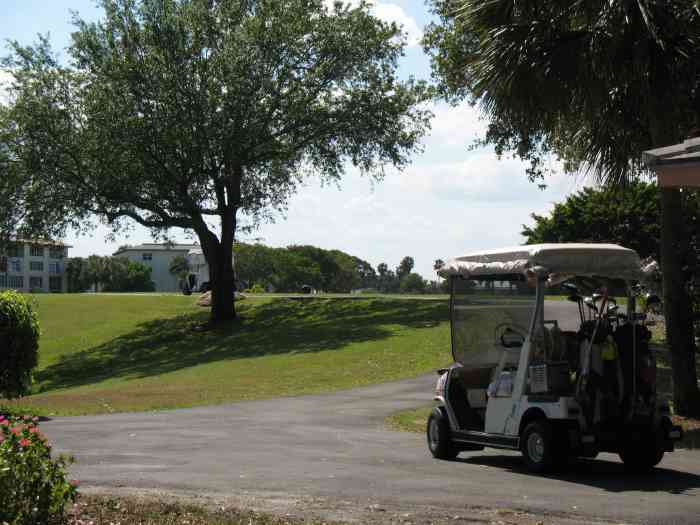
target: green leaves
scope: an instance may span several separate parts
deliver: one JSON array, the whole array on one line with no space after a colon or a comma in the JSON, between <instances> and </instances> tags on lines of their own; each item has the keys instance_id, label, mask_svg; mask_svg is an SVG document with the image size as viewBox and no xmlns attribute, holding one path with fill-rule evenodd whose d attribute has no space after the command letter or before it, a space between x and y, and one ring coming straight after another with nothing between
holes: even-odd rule
<instances>
[{"instance_id":1,"label":"green leaves","mask_svg":"<svg viewBox=\"0 0 700 525\"><path fill-rule=\"evenodd\" d=\"M337 250L328 250L306 245L296 245L285 248L273 248L260 244L237 243L234 248L235 262L238 278L246 283L250 289L255 285L263 287L270 285L278 292L299 292L304 284L321 291L346 293L355 288L375 286L375 272L369 263L358 258Z\"/></svg>"},{"instance_id":2,"label":"green leaves","mask_svg":"<svg viewBox=\"0 0 700 525\"><path fill-rule=\"evenodd\" d=\"M31 385L32 373L38 364L38 343L40 335L38 320L31 304L27 298L18 293L11 291L0 292L0 397L9 398L18 397L28 392Z\"/></svg>"},{"instance_id":3,"label":"green leaves","mask_svg":"<svg viewBox=\"0 0 700 525\"><path fill-rule=\"evenodd\" d=\"M494 144L498 153L510 152L532 163L528 173L533 178L544 177L543 161L551 152L561 157L569 171L591 170L602 180L625 182L644 170L639 159L643 149L683 139L697 117L696 86L699 70L700 15L690 0L646 0L637 2L611 1L579 2L574 0L534 3L499 0L434 0L433 5L441 21L428 31L424 44L433 57L433 70L445 97L452 99L466 97L482 108L490 123L484 142Z\"/></svg>"},{"instance_id":4,"label":"green leaves","mask_svg":"<svg viewBox=\"0 0 700 525\"><path fill-rule=\"evenodd\" d=\"M14 55L7 61L15 76L14 100L3 125L12 143L11 154L21 168L22 179L32 187L55 188L51 203L61 214L79 218L92 213L103 217L117 230L129 219L160 232L175 227L195 231L211 268L226 268L236 230L254 226L283 208L309 172L327 181L341 179L348 162L378 180L388 165L404 168L428 127L429 113L420 106L431 94L423 82L397 80L397 62L403 51L399 28L371 16L364 2L354 9L345 4L326 9L324 0L100 0L106 16L98 24L76 20L68 67L58 64L44 39L35 48L14 44ZM212 273L215 297L219 280L231 282L231 276ZM245 214L246 225L238 225L238 212Z\"/></svg>"},{"instance_id":5,"label":"green leaves","mask_svg":"<svg viewBox=\"0 0 700 525\"><path fill-rule=\"evenodd\" d=\"M564 202L556 203L552 212L547 216L531 215L535 223L532 227L524 226L523 234L526 238L528 244L570 242L609 242L619 244L637 251L642 258L652 257L658 260L660 239L660 215L658 199L658 190L656 184L641 182L633 182L624 188L606 188L600 189L586 188L568 197Z\"/></svg>"},{"instance_id":6,"label":"green leaves","mask_svg":"<svg viewBox=\"0 0 700 525\"><path fill-rule=\"evenodd\" d=\"M217 215L228 203L254 217L284 205L308 166L325 178L340 178L347 160L378 178L385 162L402 167L428 125L428 114L417 106L429 96L424 84L396 80L396 62L402 51L397 28L371 17L365 7L325 9L321 0L270 0L229 2L104 0L105 20L90 24L77 19L71 49L72 67L62 69L52 57L46 41L32 49L16 45L12 65L18 72L17 100L12 116L27 140L18 157L47 159L84 200L74 203L115 221L126 216L152 227L194 227L202 215Z\"/></svg>"},{"instance_id":7,"label":"green leaves","mask_svg":"<svg viewBox=\"0 0 700 525\"><path fill-rule=\"evenodd\" d=\"M85 259L81 258L69 258L66 263L66 271L69 292L83 292L94 286L95 291L116 292L151 292L155 289L152 280L152 272L151 268L139 262L122 257L114 257L93 255Z\"/></svg>"}]
</instances>

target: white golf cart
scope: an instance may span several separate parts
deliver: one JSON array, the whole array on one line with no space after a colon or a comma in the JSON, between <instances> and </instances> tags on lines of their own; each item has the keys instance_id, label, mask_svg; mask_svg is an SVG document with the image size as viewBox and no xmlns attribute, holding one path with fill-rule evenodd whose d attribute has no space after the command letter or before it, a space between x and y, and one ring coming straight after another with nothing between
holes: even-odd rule
<instances>
[{"instance_id":1,"label":"white golf cart","mask_svg":"<svg viewBox=\"0 0 700 525\"><path fill-rule=\"evenodd\" d=\"M193 292L198 292L203 293L209 291L210 285L209 267L205 257L201 248L190 249L186 256L186 260L188 264L189 270L186 276L183 288L183 293L188 296Z\"/></svg>"},{"instance_id":2,"label":"white golf cart","mask_svg":"<svg viewBox=\"0 0 700 525\"><path fill-rule=\"evenodd\" d=\"M655 357L649 344L650 334L643 314L635 311L644 271L635 251L611 244L540 244L476 253L449 259L439 272L451 282L451 333L454 364L448 369L440 369L435 398L439 403L428 418L427 437L431 453L438 459L454 459L461 451L482 450L484 446L522 451L527 468L538 473L566 463L571 456L595 457L601 451L619 453L626 466L637 471L653 468L681 437L681 428L671 425L668 404L657 399ZM620 313L614 297L627 296L627 314ZM565 292L567 300L546 300L545 295Z\"/></svg>"}]
</instances>

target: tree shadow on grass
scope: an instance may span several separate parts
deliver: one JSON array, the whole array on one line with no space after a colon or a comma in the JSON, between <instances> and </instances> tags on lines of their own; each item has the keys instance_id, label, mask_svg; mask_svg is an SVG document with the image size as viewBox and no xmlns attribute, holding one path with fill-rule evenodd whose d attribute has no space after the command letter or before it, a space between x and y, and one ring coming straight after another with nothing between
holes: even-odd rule
<instances>
[{"instance_id":1,"label":"tree shadow on grass","mask_svg":"<svg viewBox=\"0 0 700 525\"><path fill-rule=\"evenodd\" d=\"M192 326L205 320L208 315L206 311L143 323L135 330L101 345L76 353L63 356L60 361L36 373L41 392L90 384L112 378L144 378L211 362L271 355L308 353L343 349L347 344L389 338L394 333L390 326L413 328L431 328L448 319L448 307L445 301L388 300L347 300L306 298L302 299L279 299L258 305L244 304L239 307L241 320L203 333L192 332Z\"/></svg>"}]
</instances>

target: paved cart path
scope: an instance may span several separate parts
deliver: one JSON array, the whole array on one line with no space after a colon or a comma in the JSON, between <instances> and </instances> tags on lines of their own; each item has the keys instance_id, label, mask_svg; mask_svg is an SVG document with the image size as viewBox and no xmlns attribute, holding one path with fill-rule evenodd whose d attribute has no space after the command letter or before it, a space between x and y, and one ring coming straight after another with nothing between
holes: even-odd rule
<instances>
[{"instance_id":1,"label":"paved cart path","mask_svg":"<svg viewBox=\"0 0 700 525\"><path fill-rule=\"evenodd\" d=\"M41 425L59 450L75 453L77 460L73 473L87 486L149 488L194 491L218 494L270 494L350 499L367 504L384 502L397 505L443 505L452 508L469 505L497 506L580 514L643 523L698 523L700 512L700 452L680 451L669 455L651 477L632 477L624 473L617 457L603 454L598 460L583 461L570 472L545 478L524 473L519 455L495 450L463 454L457 462L447 462L431 459L422 435L387 431L383 426L383 418L391 412L430 403L435 375L325 395L247 402L237 404L160 412L57 418Z\"/></svg>"},{"instance_id":2,"label":"paved cart path","mask_svg":"<svg viewBox=\"0 0 700 525\"><path fill-rule=\"evenodd\" d=\"M696 523L700 522L700 451L679 451L668 455L651 476L637 477L625 474L617 456L603 454L596 460L582 461L568 473L544 477L525 473L519 454L489 449L482 452L463 453L455 463L435 460L429 455L423 435L387 431L383 425L384 417L396 411L430 404L436 378L435 374L415 379L323 395L288 398L152 413L138 413L58 418L41 425L59 450L73 453L78 460L72 471L84 486L146 488L226 495L259 494L268 497L318 497L364 505L435 506L458 510L471 506L493 506L589 516L643 523ZM548 301L546 306L567 324L576 324L577 309L573 303Z\"/></svg>"}]
</instances>

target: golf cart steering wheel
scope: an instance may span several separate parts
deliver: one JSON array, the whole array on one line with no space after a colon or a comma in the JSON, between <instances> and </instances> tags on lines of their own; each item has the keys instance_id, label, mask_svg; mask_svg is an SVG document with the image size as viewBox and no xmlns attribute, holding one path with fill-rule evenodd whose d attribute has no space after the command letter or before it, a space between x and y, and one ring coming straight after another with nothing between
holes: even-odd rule
<instances>
[{"instance_id":1,"label":"golf cart steering wheel","mask_svg":"<svg viewBox=\"0 0 700 525\"><path fill-rule=\"evenodd\" d=\"M501 323L495 327L494 332L496 344L499 344L505 348L519 348L523 345L527 335L527 330L520 326L510 323Z\"/></svg>"}]
</instances>

